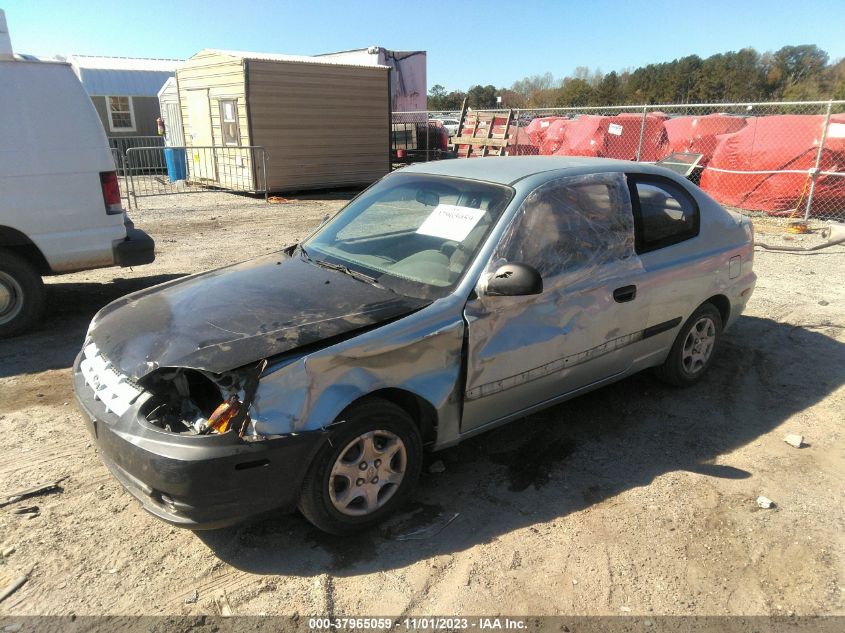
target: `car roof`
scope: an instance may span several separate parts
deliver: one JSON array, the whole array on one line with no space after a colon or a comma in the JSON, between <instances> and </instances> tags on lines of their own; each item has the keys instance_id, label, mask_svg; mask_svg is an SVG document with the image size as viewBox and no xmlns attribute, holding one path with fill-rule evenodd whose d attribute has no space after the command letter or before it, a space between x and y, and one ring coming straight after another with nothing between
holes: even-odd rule
<instances>
[{"instance_id":1,"label":"car roof","mask_svg":"<svg viewBox=\"0 0 845 633\"><path fill-rule=\"evenodd\" d=\"M486 157L467 159L454 159L419 163L402 168L399 173L420 173L451 176L511 185L527 177L547 172L551 178L558 172L567 171L577 174L621 171L659 174L672 173L667 169L630 161L588 157L560 156L516 156L514 157Z\"/></svg>"}]
</instances>

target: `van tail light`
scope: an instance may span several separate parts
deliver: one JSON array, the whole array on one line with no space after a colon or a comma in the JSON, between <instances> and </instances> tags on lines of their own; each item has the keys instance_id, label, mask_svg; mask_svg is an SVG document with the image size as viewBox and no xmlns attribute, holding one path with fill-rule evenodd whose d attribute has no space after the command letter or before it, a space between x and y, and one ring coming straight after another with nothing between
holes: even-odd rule
<instances>
[{"instance_id":1,"label":"van tail light","mask_svg":"<svg viewBox=\"0 0 845 633\"><path fill-rule=\"evenodd\" d=\"M103 197L107 215L119 214L123 212L119 185L117 175L115 171L109 172L101 172L100 175Z\"/></svg>"}]
</instances>

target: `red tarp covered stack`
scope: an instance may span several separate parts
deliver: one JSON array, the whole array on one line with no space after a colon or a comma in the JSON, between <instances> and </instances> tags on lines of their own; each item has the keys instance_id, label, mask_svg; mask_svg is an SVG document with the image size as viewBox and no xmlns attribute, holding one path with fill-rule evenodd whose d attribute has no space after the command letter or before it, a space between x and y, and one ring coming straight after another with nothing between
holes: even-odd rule
<instances>
[{"instance_id":1,"label":"red tarp covered stack","mask_svg":"<svg viewBox=\"0 0 845 633\"><path fill-rule=\"evenodd\" d=\"M515 124L511 124L509 131L508 155L513 156L532 155L536 155L540 152L538 146L534 144L527 132L527 126L518 126Z\"/></svg>"},{"instance_id":2,"label":"red tarp covered stack","mask_svg":"<svg viewBox=\"0 0 845 633\"><path fill-rule=\"evenodd\" d=\"M640 139L642 116L638 114L621 114L616 116L605 116L585 115L567 123L564 144L553 153L560 155L593 156L629 160L636 160ZM664 128L665 115L659 113L647 114L640 161L655 161L666 154L666 136Z\"/></svg>"},{"instance_id":3,"label":"red tarp covered stack","mask_svg":"<svg viewBox=\"0 0 845 633\"><path fill-rule=\"evenodd\" d=\"M565 144L567 135L567 131L573 121L561 118L554 121L551 121L547 129L539 146L539 153L542 155L551 155L556 154Z\"/></svg>"},{"instance_id":4,"label":"red tarp covered stack","mask_svg":"<svg viewBox=\"0 0 845 633\"><path fill-rule=\"evenodd\" d=\"M734 133L721 136L708 167L702 173L701 187L722 204L746 209L779 212L790 211L800 205L807 193L809 185L808 174L741 174L720 172L716 169L747 171L808 170L814 166L824 124L824 117L820 115L777 115L747 119L746 127ZM845 171L845 135L839 131L845 129L845 115L833 115L820 166L822 171ZM813 206L816 214L845 202L845 178L820 176L816 184Z\"/></svg>"},{"instance_id":5,"label":"red tarp covered stack","mask_svg":"<svg viewBox=\"0 0 845 633\"><path fill-rule=\"evenodd\" d=\"M699 165L706 165L712 157L718 142L717 136L735 132L743 128L747 124L743 117L714 114L700 117L687 116L668 119L664 124L666 130L668 143L668 152L686 152L704 155Z\"/></svg>"},{"instance_id":6,"label":"red tarp covered stack","mask_svg":"<svg viewBox=\"0 0 845 633\"><path fill-rule=\"evenodd\" d=\"M563 120L568 120L564 117L551 116L547 117L539 117L535 118L526 126L520 129L520 134L526 133L532 144L538 147L541 145L549 129L550 125L556 121Z\"/></svg>"}]
</instances>

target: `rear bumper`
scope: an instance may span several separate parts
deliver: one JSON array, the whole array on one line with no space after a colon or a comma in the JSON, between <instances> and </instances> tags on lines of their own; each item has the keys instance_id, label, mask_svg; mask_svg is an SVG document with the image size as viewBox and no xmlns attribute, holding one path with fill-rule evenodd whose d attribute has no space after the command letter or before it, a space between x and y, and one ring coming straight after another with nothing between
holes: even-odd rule
<instances>
[{"instance_id":1,"label":"rear bumper","mask_svg":"<svg viewBox=\"0 0 845 633\"><path fill-rule=\"evenodd\" d=\"M113 246L114 261L116 265L123 267L136 266L151 263L155 260L155 242L148 234L141 230L127 225L127 236L125 240L117 243Z\"/></svg>"},{"instance_id":2,"label":"rear bumper","mask_svg":"<svg viewBox=\"0 0 845 633\"><path fill-rule=\"evenodd\" d=\"M744 311L755 289L757 277L755 273L749 272L735 285L734 290L730 299L730 315L727 323L723 323L723 329L727 329L737 321Z\"/></svg>"},{"instance_id":3,"label":"rear bumper","mask_svg":"<svg viewBox=\"0 0 845 633\"><path fill-rule=\"evenodd\" d=\"M77 401L83 413L88 430L96 442L101 460L129 493L139 501L144 509L169 524L196 530L226 527L272 510L293 510L296 506L303 477L315 454L322 444L325 434L321 431L286 436L254 442L246 442L233 435L185 436L152 429L139 420L138 404L119 417L108 411L85 383L78 357L74 365L74 384Z\"/></svg>"}]
</instances>

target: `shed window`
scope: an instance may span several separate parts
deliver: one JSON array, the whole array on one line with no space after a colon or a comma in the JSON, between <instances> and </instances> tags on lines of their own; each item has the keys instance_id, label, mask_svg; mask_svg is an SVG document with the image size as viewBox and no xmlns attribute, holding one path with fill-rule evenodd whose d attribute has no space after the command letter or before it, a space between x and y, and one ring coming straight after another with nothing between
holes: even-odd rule
<instances>
[{"instance_id":1,"label":"shed window","mask_svg":"<svg viewBox=\"0 0 845 633\"><path fill-rule=\"evenodd\" d=\"M240 138L238 117L237 100L220 100L220 115L223 145L240 145Z\"/></svg>"},{"instance_id":2,"label":"shed window","mask_svg":"<svg viewBox=\"0 0 845 633\"><path fill-rule=\"evenodd\" d=\"M108 111L110 130L114 132L132 132L136 131L133 103L132 97L126 96L106 96Z\"/></svg>"},{"instance_id":3,"label":"shed window","mask_svg":"<svg viewBox=\"0 0 845 633\"><path fill-rule=\"evenodd\" d=\"M637 175L629 179L635 219L637 253L643 253L679 243L699 234L699 209L692 196L679 185L664 177Z\"/></svg>"}]
</instances>

